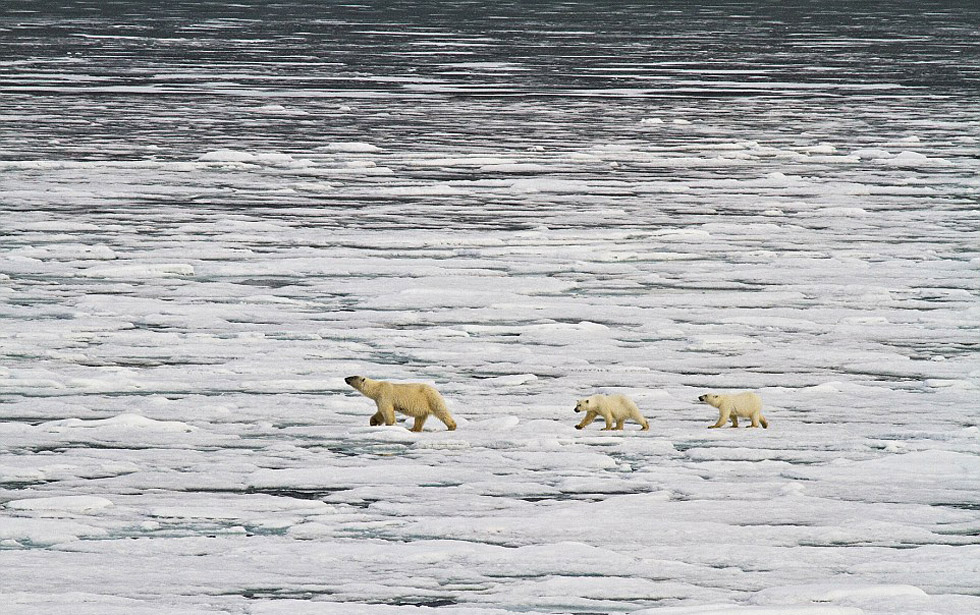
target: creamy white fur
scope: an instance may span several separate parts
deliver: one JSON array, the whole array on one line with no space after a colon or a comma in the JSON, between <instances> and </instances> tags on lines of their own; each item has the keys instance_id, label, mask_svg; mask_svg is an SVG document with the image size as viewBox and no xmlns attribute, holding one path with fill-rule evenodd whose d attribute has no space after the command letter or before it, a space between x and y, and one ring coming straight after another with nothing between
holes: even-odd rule
<instances>
[{"instance_id":1,"label":"creamy white fur","mask_svg":"<svg viewBox=\"0 0 980 615\"><path fill-rule=\"evenodd\" d=\"M395 411L414 417L415 421L411 431L420 432L429 415L434 415L444 423L449 430L456 430L456 423L448 411L444 400L434 387L421 383L396 383L375 380L360 376L349 376L344 381L365 396L375 401L378 411L369 419L372 426L384 424L392 426L395 422Z\"/></svg>"},{"instance_id":2,"label":"creamy white fur","mask_svg":"<svg viewBox=\"0 0 980 615\"><path fill-rule=\"evenodd\" d=\"M699 400L717 408L719 412L719 420L709 428L720 428L731 419L732 427L738 427L738 417L751 419L751 427L768 427L768 422L762 414L762 400L759 395L751 392L743 392L736 394L706 394L699 396Z\"/></svg>"},{"instance_id":3,"label":"creamy white fur","mask_svg":"<svg viewBox=\"0 0 980 615\"><path fill-rule=\"evenodd\" d=\"M641 424L643 430L649 430L649 424L643 416L634 402L626 396L621 394L608 395L596 394L578 401L575 408L576 412L586 411L586 415L576 428L582 429L593 422L597 416L601 416L605 421L606 425L602 430L622 430L626 420L631 419Z\"/></svg>"}]
</instances>

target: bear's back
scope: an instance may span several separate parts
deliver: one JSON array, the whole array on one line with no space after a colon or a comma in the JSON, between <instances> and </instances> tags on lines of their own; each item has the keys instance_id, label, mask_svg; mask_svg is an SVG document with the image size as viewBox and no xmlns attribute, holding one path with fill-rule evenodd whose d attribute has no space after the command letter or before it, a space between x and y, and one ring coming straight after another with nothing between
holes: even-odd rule
<instances>
[{"instance_id":1,"label":"bear's back","mask_svg":"<svg viewBox=\"0 0 980 615\"><path fill-rule=\"evenodd\" d=\"M736 408L743 410L752 410L761 409L762 405L761 397L757 394L752 392L744 392L727 396Z\"/></svg>"},{"instance_id":2,"label":"bear's back","mask_svg":"<svg viewBox=\"0 0 980 615\"><path fill-rule=\"evenodd\" d=\"M604 402L610 410L617 411L621 413L630 413L635 405L630 398L622 394L614 394L606 396Z\"/></svg>"},{"instance_id":3,"label":"bear's back","mask_svg":"<svg viewBox=\"0 0 980 615\"><path fill-rule=\"evenodd\" d=\"M436 391L432 386L422 383L402 383L386 382L392 392L398 395L427 396Z\"/></svg>"}]
</instances>

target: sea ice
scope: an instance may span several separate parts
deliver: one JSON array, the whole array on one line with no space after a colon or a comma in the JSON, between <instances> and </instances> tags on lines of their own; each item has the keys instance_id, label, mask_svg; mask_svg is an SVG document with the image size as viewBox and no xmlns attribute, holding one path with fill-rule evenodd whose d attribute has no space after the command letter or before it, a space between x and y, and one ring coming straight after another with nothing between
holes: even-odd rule
<instances>
[{"instance_id":1,"label":"sea ice","mask_svg":"<svg viewBox=\"0 0 980 615\"><path fill-rule=\"evenodd\" d=\"M963 11L855 8L854 19L761 19L747 5L734 12L638 3L596 11L570 2L551 12L503 3L425 8L334 3L318 12L284 1L275 10L178 6L152 24L135 9L104 15L46 2L5 21L0 35L10 56L0 60L0 594L3 615L243 614L474 615L585 613L784 615L971 614L980 612L980 494L978 194L974 24ZM403 416L394 426L370 427L375 405L343 383L349 374L434 384L459 424L452 433L433 418L419 434ZM652 424L649 432L576 430L575 400L597 392L629 394ZM706 429L718 416L697 395L750 389L762 394L769 429ZM882 37L858 36L854 23L878 23Z\"/></svg>"}]
</instances>

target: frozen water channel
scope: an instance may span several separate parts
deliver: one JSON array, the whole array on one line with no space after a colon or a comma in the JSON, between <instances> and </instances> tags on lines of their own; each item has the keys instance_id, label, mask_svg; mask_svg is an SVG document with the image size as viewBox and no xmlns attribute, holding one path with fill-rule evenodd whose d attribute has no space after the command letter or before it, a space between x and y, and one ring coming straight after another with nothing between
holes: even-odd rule
<instances>
[{"instance_id":1,"label":"frozen water channel","mask_svg":"<svg viewBox=\"0 0 980 615\"><path fill-rule=\"evenodd\" d=\"M477 2L458 9L280 4L273 10L184 2L160 13L140 2L115 2L112 14L84 1L69 10L46 2L0 13L0 597L4 615L230 614L481 615L568 613L869 615L901 612L964 615L980 612L980 115L976 11L921 12L916 3L896 2L890 13L822 12L814 2L787 9L557 4L553 8ZM460 425L451 433L435 418L417 435L405 425L368 427L374 405L342 382L350 374L434 384ZM597 392L629 394L651 422L651 431L576 430L575 400ZM770 429L706 429L718 416L697 395L746 389L762 394Z\"/></svg>"}]
</instances>

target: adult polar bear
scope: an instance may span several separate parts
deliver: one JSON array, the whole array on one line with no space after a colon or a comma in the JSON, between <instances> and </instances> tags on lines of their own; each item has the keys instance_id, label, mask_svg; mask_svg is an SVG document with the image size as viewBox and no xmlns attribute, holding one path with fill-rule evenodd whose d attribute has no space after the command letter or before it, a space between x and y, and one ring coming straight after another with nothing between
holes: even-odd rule
<instances>
[{"instance_id":1,"label":"adult polar bear","mask_svg":"<svg viewBox=\"0 0 980 615\"><path fill-rule=\"evenodd\" d=\"M719 420L708 428L720 428L731 419L733 429L738 426L738 417L751 419L751 427L759 427L768 428L768 422L761 413L762 401L759 395L749 392L734 394L706 394L699 396L699 400L717 408L719 412Z\"/></svg>"},{"instance_id":2,"label":"adult polar bear","mask_svg":"<svg viewBox=\"0 0 980 615\"><path fill-rule=\"evenodd\" d=\"M456 423L448 411L444 400L435 388L429 385L420 383L396 383L375 380L360 376L350 376L345 378L345 382L365 396L375 401L378 411L370 418L370 426L393 425L395 421L395 411L414 417L415 421L411 431L420 433L426 420L430 414L435 416L445 424L449 430L456 430Z\"/></svg>"},{"instance_id":3,"label":"adult polar bear","mask_svg":"<svg viewBox=\"0 0 980 615\"><path fill-rule=\"evenodd\" d=\"M582 429L592 423L597 416L602 416L607 424L602 430L622 430L626 419L631 419L641 424L641 430L649 430L649 424L632 400L623 394L608 395L596 394L578 401L575 408L575 412L585 411L586 415L580 423L576 425L576 429Z\"/></svg>"}]
</instances>

